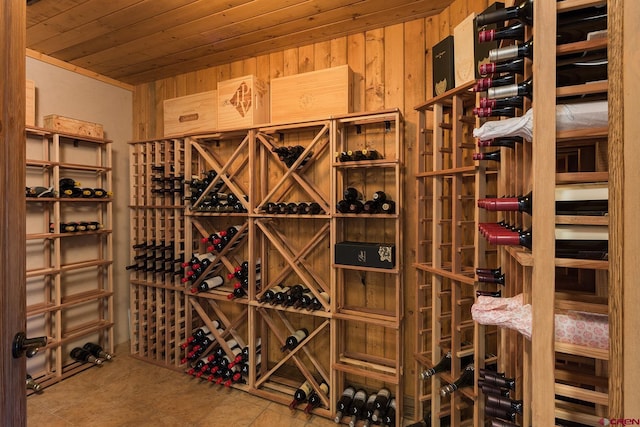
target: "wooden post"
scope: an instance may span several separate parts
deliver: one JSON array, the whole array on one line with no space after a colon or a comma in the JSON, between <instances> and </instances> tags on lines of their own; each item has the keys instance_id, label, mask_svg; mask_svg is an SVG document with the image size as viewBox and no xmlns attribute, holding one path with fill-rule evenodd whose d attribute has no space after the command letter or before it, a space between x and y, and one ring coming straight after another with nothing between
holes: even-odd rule
<instances>
[{"instance_id":1,"label":"wooden post","mask_svg":"<svg viewBox=\"0 0 640 427\"><path fill-rule=\"evenodd\" d=\"M532 271L532 322L535 326L532 331L531 379L532 383L532 426L554 426L555 417L554 386L554 346L555 250L555 177L554 170L556 151L555 145L556 137L556 99L549 95L555 93L556 7L556 0L544 0L534 2L535 27L534 64L533 76L534 80L533 97L535 101L534 112L532 155L533 159L532 176L533 187L536 193L536 202L533 209L532 226L534 235L532 249L534 264Z\"/></svg>"},{"instance_id":2,"label":"wooden post","mask_svg":"<svg viewBox=\"0 0 640 427\"><path fill-rule=\"evenodd\" d=\"M16 333L26 331L26 298L25 275L26 230L24 193L25 181L25 83L26 9L25 2L15 1L4 1L0 6L0 169L0 197L3 201L0 212L0 352L0 425L17 427L26 425L25 358L12 358L12 342Z\"/></svg>"}]
</instances>

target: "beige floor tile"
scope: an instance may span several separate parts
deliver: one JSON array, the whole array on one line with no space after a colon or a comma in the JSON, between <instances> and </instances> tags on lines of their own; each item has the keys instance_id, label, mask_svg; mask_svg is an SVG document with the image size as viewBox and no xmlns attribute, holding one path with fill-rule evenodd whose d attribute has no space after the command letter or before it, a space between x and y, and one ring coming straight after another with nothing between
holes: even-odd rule
<instances>
[{"instance_id":1,"label":"beige floor tile","mask_svg":"<svg viewBox=\"0 0 640 427\"><path fill-rule=\"evenodd\" d=\"M306 417L302 414L291 413L287 407L285 412L277 408L274 408L270 406L261 413L250 425L252 427L271 427L275 426L282 427L304 427L307 421ZM276 406L282 407L280 404Z\"/></svg>"}]
</instances>

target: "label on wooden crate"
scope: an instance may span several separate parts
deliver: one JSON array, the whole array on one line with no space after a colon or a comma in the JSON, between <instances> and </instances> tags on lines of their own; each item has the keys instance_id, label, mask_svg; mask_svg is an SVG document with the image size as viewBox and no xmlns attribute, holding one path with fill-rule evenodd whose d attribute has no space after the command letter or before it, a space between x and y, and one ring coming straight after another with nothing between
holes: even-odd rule
<instances>
[{"instance_id":1,"label":"label on wooden crate","mask_svg":"<svg viewBox=\"0 0 640 427\"><path fill-rule=\"evenodd\" d=\"M269 85L254 76L250 75L217 83L218 84L217 121L220 129L253 127L255 125L267 123L269 120Z\"/></svg>"},{"instance_id":2,"label":"label on wooden crate","mask_svg":"<svg viewBox=\"0 0 640 427\"><path fill-rule=\"evenodd\" d=\"M325 118L335 115L342 115L352 112L352 71L348 65L336 67L274 79L271 82L271 121L275 123L286 122L316 120Z\"/></svg>"},{"instance_id":3,"label":"label on wooden crate","mask_svg":"<svg viewBox=\"0 0 640 427\"><path fill-rule=\"evenodd\" d=\"M180 135L202 131L211 131L217 129L217 91L213 90L165 100L163 103L164 131L164 137Z\"/></svg>"}]
</instances>

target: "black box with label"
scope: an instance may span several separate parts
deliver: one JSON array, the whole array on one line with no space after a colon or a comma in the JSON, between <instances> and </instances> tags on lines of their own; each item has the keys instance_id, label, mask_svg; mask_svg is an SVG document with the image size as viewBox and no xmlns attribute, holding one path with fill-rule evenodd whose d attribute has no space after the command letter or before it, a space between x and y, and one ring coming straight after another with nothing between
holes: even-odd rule
<instances>
[{"instance_id":1,"label":"black box with label","mask_svg":"<svg viewBox=\"0 0 640 427\"><path fill-rule=\"evenodd\" d=\"M475 77L478 78L484 77L479 74L479 67L481 64L489 62L489 51L499 47L499 41L486 42L480 43L477 36L479 31L502 28L504 25L490 24L482 26L477 26L477 20L474 19L475 38L475 46L474 50L475 56ZM483 13L495 11L504 8L504 3L499 2L495 2L482 12Z\"/></svg>"},{"instance_id":2,"label":"black box with label","mask_svg":"<svg viewBox=\"0 0 640 427\"><path fill-rule=\"evenodd\" d=\"M375 243L346 241L335 244L335 263L345 265L368 267L376 268L393 269L395 266L395 245L383 243Z\"/></svg>"},{"instance_id":3,"label":"black box with label","mask_svg":"<svg viewBox=\"0 0 640 427\"><path fill-rule=\"evenodd\" d=\"M437 96L455 87L454 52L454 37L452 35L447 37L432 47L432 64L433 86L433 96Z\"/></svg>"}]
</instances>

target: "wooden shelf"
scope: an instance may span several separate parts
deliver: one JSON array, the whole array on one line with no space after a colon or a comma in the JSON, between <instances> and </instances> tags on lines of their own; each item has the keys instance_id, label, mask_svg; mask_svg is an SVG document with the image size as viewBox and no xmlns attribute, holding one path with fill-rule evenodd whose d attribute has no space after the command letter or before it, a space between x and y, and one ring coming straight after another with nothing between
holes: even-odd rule
<instances>
[{"instance_id":1,"label":"wooden shelf","mask_svg":"<svg viewBox=\"0 0 640 427\"><path fill-rule=\"evenodd\" d=\"M71 198L57 197L35 198L27 197L27 242L33 242L29 258L35 261L41 257L43 267L26 270L30 296L40 292L42 302L27 306L27 328L37 328L50 339L43 354L36 356L31 364L39 364L41 384L47 386L60 382L66 378L91 366L71 362L68 352L73 346L81 346L88 341L98 342L106 351L113 352L113 300L112 253L113 249L112 226L112 198ZM85 187L112 189L111 140L69 134L38 128L26 128L27 185L34 186L52 187L55 194L59 194L59 180L62 175L72 178L81 177ZM32 232L38 230L59 229L63 219L69 221L97 221L107 227L101 230L71 233ZM85 317L94 319L78 326L75 314L78 309L83 310ZM80 284L72 272L92 277ZM65 159L74 159L73 163L66 162ZM76 213L79 206L82 217ZM96 236L90 239L85 236Z\"/></svg>"}]
</instances>

